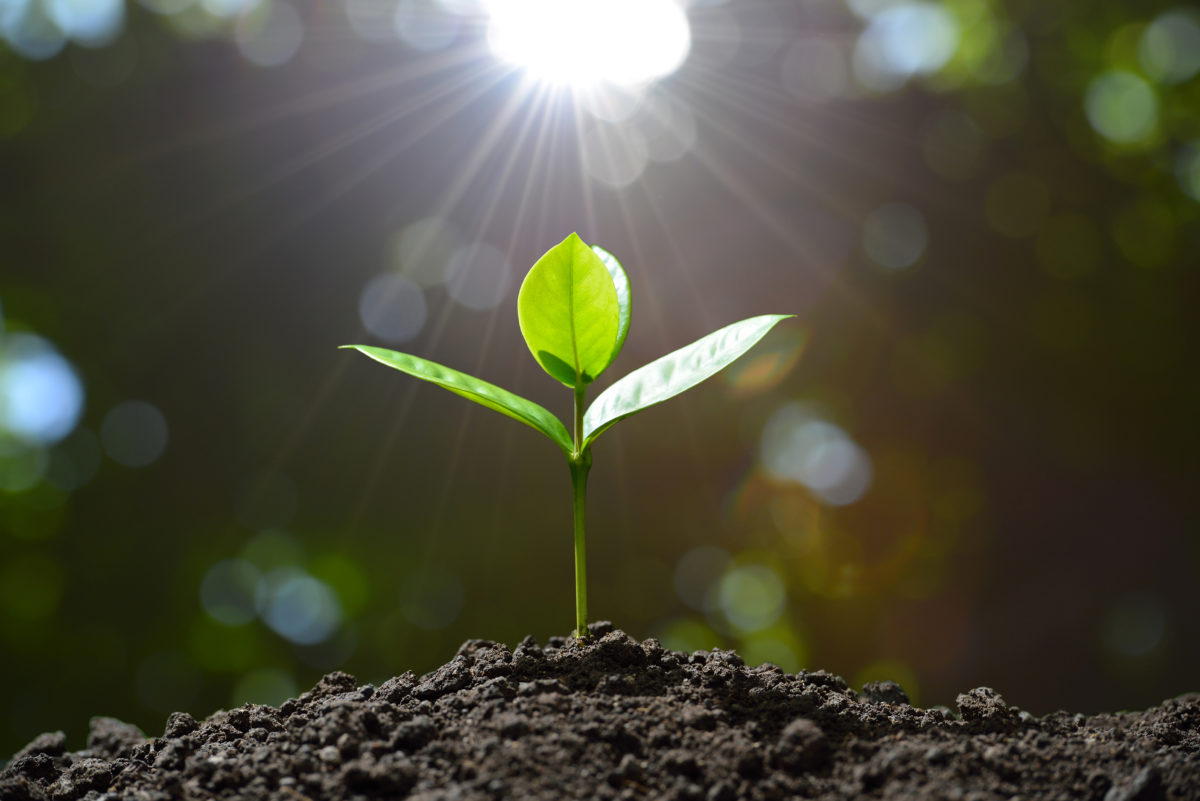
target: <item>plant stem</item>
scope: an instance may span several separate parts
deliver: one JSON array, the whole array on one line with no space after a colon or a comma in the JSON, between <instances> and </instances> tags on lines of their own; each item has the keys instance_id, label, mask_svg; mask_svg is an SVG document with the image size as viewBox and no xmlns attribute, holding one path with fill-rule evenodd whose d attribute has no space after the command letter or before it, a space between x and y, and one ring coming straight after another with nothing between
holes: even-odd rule
<instances>
[{"instance_id":1,"label":"plant stem","mask_svg":"<svg viewBox=\"0 0 1200 801\"><path fill-rule=\"evenodd\" d=\"M572 461L570 466L573 487L575 588L576 606L576 624L575 635L578 640L583 640L588 636L587 623L586 550L585 539L585 502L588 465Z\"/></svg>"},{"instance_id":2,"label":"plant stem","mask_svg":"<svg viewBox=\"0 0 1200 801\"><path fill-rule=\"evenodd\" d=\"M575 635L577 640L583 640L588 636L587 619L586 556L585 529L586 483L591 464L590 449L582 448L585 386L577 386L574 393L574 450L569 460L573 492L574 551L576 608L576 624Z\"/></svg>"}]
</instances>

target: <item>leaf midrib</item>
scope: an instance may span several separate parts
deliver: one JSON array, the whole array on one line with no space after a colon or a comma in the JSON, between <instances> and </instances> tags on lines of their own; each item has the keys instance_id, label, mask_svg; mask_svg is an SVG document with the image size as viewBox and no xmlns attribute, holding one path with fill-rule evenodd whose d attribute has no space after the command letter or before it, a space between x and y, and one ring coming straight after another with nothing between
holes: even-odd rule
<instances>
[{"instance_id":1,"label":"leaf midrib","mask_svg":"<svg viewBox=\"0 0 1200 801\"><path fill-rule=\"evenodd\" d=\"M582 381L582 372L578 348L578 342L576 330L575 287L576 283L576 265L573 253L570 262L570 279L568 283L568 313L570 324L570 331L575 371L575 384L577 388Z\"/></svg>"}]
</instances>

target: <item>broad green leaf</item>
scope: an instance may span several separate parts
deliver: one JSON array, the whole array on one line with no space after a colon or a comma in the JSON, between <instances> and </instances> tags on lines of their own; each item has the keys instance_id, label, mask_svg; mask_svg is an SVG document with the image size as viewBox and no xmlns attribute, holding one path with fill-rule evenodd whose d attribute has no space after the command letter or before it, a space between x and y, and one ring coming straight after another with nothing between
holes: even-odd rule
<instances>
[{"instance_id":1,"label":"broad green leaf","mask_svg":"<svg viewBox=\"0 0 1200 801\"><path fill-rule=\"evenodd\" d=\"M544 407L489 383L428 360L382 348L360 345L346 345L340 347L356 350L381 363L423 380L430 382L481 405L524 423L546 435L569 455L573 449L570 437L564 424Z\"/></svg>"},{"instance_id":2,"label":"broad green leaf","mask_svg":"<svg viewBox=\"0 0 1200 801\"><path fill-rule=\"evenodd\" d=\"M609 364L617 358L623 346L629 330L632 311L631 286L627 275L618 260L610 253L599 246L593 245L592 249L600 258L610 273L617 295L619 317L617 338L611 355L609 359Z\"/></svg>"},{"instance_id":3,"label":"broad green leaf","mask_svg":"<svg viewBox=\"0 0 1200 801\"><path fill-rule=\"evenodd\" d=\"M752 347L776 324L793 315L761 315L729 325L634 371L616 382L599 395L584 416L584 447L588 446L599 434L620 420L681 393L713 375L737 359Z\"/></svg>"},{"instance_id":4,"label":"broad green leaf","mask_svg":"<svg viewBox=\"0 0 1200 801\"><path fill-rule=\"evenodd\" d=\"M614 281L601 258L573 232L564 241L552 248L535 263L523 281L518 297L518 319L525 341L537 361L551 376L569 387L583 386L594 380L610 364L619 331L619 304Z\"/></svg>"}]
</instances>

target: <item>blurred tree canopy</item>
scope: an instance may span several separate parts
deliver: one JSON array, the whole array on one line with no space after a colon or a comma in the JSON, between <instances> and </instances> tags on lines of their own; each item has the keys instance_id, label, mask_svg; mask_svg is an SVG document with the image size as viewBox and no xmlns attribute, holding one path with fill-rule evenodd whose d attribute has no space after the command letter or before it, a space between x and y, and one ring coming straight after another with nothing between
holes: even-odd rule
<instances>
[{"instance_id":1,"label":"blurred tree canopy","mask_svg":"<svg viewBox=\"0 0 1200 801\"><path fill-rule=\"evenodd\" d=\"M0 753L58 727L77 739L93 713L132 719L154 735L171 710L204 713L247 700L278 702L334 667L370 680L441 665L464 639L564 635L571 625L569 485L555 455L518 430L344 356L334 346L367 338L459 367L557 408L514 330L515 290L529 263L572 229L621 257L643 303L619 374L732 319L766 311L801 317L691 402L630 422L604 455L615 475L594 483L589 525L594 614L678 648L736 647L751 661L841 672L851 681L896 678L924 705L986 683L1033 712L1128 709L1192 689L1200 668L1197 316L1200 234L1200 13L1184 4L981 0L698 0L685 4L692 48L678 72L643 90L596 95L537 87L487 52L489 3L460 0L0 0L0 652Z\"/></svg>"}]
</instances>

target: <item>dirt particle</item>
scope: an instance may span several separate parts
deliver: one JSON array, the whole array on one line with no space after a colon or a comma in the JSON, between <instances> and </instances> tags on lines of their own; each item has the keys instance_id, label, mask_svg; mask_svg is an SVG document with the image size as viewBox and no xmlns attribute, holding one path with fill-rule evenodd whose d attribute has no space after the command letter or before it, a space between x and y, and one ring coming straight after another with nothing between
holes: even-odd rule
<instances>
[{"instance_id":1,"label":"dirt particle","mask_svg":"<svg viewBox=\"0 0 1200 801\"><path fill-rule=\"evenodd\" d=\"M58 777L59 771L53 758L48 754L39 752L14 758L8 770L17 776L35 780L50 781Z\"/></svg>"},{"instance_id":2,"label":"dirt particle","mask_svg":"<svg viewBox=\"0 0 1200 801\"><path fill-rule=\"evenodd\" d=\"M377 688L376 695L383 700L393 704L399 704L409 697L416 683L413 672L409 671L400 676L389 679Z\"/></svg>"},{"instance_id":3,"label":"dirt particle","mask_svg":"<svg viewBox=\"0 0 1200 801\"><path fill-rule=\"evenodd\" d=\"M418 751L437 736L437 730L430 718L423 715L403 723L398 726L392 739L392 744L395 748L409 752Z\"/></svg>"},{"instance_id":4,"label":"dirt particle","mask_svg":"<svg viewBox=\"0 0 1200 801\"><path fill-rule=\"evenodd\" d=\"M171 738L177 738L182 737L195 731L199 728L199 723L189 714L185 712L174 712L168 718L164 732L164 737Z\"/></svg>"},{"instance_id":5,"label":"dirt particle","mask_svg":"<svg viewBox=\"0 0 1200 801\"><path fill-rule=\"evenodd\" d=\"M909 705L911 701L901 685L891 680L866 683L862 688L861 694L871 702Z\"/></svg>"},{"instance_id":6,"label":"dirt particle","mask_svg":"<svg viewBox=\"0 0 1200 801\"><path fill-rule=\"evenodd\" d=\"M497 716L495 720L496 727L500 734L507 739L519 739L530 733L531 727L528 719L523 716L513 713L504 713Z\"/></svg>"},{"instance_id":7,"label":"dirt particle","mask_svg":"<svg viewBox=\"0 0 1200 801\"><path fill-rule=\"evenodd\" d=\"M846 681L841 677L823 670L813 671L814 672L802 671L798 676L802 682L810 685L814 687L823 688L836 691L846 691L848 688Z\"/></svg>"},{"instance_id":8,"label":"dirt particle","mask_svg":"<svg viewBox=\"0 0 1200 801\"><path fill-rule=\"evenodd\" d=\"M688 705L683 710L681 716L681 720L684 726L703 731L710 731L714 729L716 725L717 719L712 711L697 705Z\"/></svg>"},{"instance_id":9,"label":"dirt particle","mask_svg":"<svg viewBox=\"0 0 1200 801\"><path fill-rule=\"evenodd\" d=\"M797 718L789 723L783 730L773 752L773 758L775 763L789 773L798 774L815 769L823 763L828 754L828 746L825 732L813 721L803 718Z\"/></svg>"},{"instance_id":10,"label":"dirt particle","mask_svg":"<svg viewBox=\"0 0 1200 801\"><path fill-rule=\"evenodd\" d=\"M107 717L95 717L90 721L87 748L98 757L112 759L130 756L133 749L145 742L147 738L139 728L116 719Z\"/></svg>"},{"instance_id":11,"label":"dirt particle","mask_svg":"<svg viewBox=\"0 0 1200 801\"><path fill-rule=\"evenodd\" d=\"M601 638L615 631L615 625L610 621L605 620L591 623L587 625L589 635L594 638Z\"/></svg>"},{"instance_id":12,"label":"dirt particle","mask_svg":"<svg viewBox=\"0 0 1200 801\"><path fill-rule=\"evenodd\" d=\"M694 779L700 777L701 771L699 763L695 755L690 752L680 749L672 749L663 755L660 762L660 767L669 773Z\"/></svg>"},{"instance_id":13,"label":"dirt particle","mask_svg":"<svg viewBox=\"0 0 1200 801\"><path fill-rule=\"evenodd\" d=\"M431 701L466 688L471 684L472 677L467 659L461 656L457 656L450 663L427 675L412 691L413 696L419 699Z\"/></svg>"},{"instance_id":14,"label":"dirt particle","mask_svg":"<svg viewBox=\"0 0 1200 801\"><path fill-rule=\"evenodd\" d=\"M113 777L113 766L106 760L99 758L87 758L74 763L50 786L50 797L55 801L70 801L81 798L92 791L103 792L109 788Z\"/></svg>"},{"instance_id":15,"label":"dirt particle","mask_svg":"<svg viewBox=\"0 0 1200 801\"><path fill-rule=\"evenodd\" d=\"M979 687L957 696L956 703L963 721L978 728L989 731L1002 731L1015 729L1021 722L1019 710L1009 706L998 692L989 687Z\"/></svg>"},{"instance_id":16,"label":"dirt particle","mask_svg":"<svg viewBox=\"0 0 1200 801\"><path fill-rule=\"evenodd\" d=\"M616 666L623 667L630 667L643 665L646 661L646 655L641 646L638 642L623 632L611 631L602 636L595 645L596 653L604 660Z\"/></svg>"}]
</instances>

